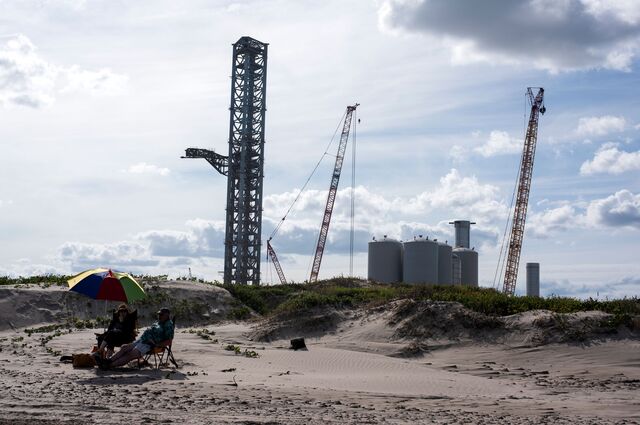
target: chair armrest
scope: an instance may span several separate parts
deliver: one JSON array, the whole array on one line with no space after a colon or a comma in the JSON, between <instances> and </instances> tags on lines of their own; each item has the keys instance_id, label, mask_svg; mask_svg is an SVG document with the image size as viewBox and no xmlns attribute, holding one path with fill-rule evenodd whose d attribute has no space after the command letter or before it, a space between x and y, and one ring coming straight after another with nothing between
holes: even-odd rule
<instances>
[{"instance_id":1,"label":"chair armrest","mask_svg":"<svg viewBox=\"0 0 640 425\"><path fill-rule=\"evenodd\" d=\"M163 347L171 346L172 342L172 340L165 340L156 344L155 347L160 347L165 348Z\"/></svg>"}]
</instances>

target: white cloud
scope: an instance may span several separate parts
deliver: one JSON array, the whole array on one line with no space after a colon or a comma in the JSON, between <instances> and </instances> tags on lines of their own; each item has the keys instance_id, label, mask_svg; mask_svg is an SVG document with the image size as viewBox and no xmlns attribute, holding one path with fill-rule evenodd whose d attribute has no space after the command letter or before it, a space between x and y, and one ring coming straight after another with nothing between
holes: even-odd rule
<instances>
[{"instance_id":1,"label":"white cloud","mask_svg":"<svg viewBox=\"0 0 640 425\"><path fill-rule=\"evenodd\" d=\"M509 136L508 132L495 130L490 133L489 138L486 143L481 146L473 149L485 157L490 157L498 155L518 153L522 151L523 141Z\"/></svg>"},{"instance_id":2,"label":"white cloud","mask_svg":"<svg viewBox=\"0 0 640 425\"><path fill-rule=\"evenodd\" d=\"M508 207L501 201L498 188L492 185L480 183L475 176L462 176L458 170L452 168L432 190L424 191L414 196L389 198L373 192L362 186L356 188L356 245L366 250L366 241L372 236L381 236L385 234L398 239L407 239L420 234L444 240L451 240L453 230L448 221L458 218L469 218L479 223L474 229L475 246L496 244L498 232L508 214ZM326 200L326 191L308 190L302 194L293 211L286 220L274 241L278 246L278 252L308 254L313 250ZM332 218L328 249L341 252L348 252L348 236L350 227L349 202L349 189L340 189L338 193ZM297 191L267 196L264 200L264 228L267 235L281 220L282 216L297 195ZM426 216L437 217L433 222L425 220Z\"/></svg>"},{"instance_id":3,"label":"white cloud","mask_svg":"<svg viewBox=\"0 0 640 425\"><path fill-rule=\"evenodd\" d=\"M595 154L593 159L586 161L580 166L580 175L589 175L601 173L615 174L619 174L630 171L640 170L640 151L628 152L619 150L619 145L614 143L606 143L601 146Z\"/></svg>"},{"instance_id":4,"label":"white cloud","mask_svg":"<svg viewBox=\"0 0 640 425\"><path fill-rule=\"evenodd\" d=\"M558 232L576 229L630 228L640 229L640 194L635 195L628 190L623 189L607 197L593 200L587 203L576 203L572 204L566 201L560 207L547 209L542 212L532 214L528 221L526 228L534 237L547 238Z\"/></svg>"},{"instance_id":5,"label":"white cloud","mask_svg":"<svg viewBox=\"0 0 640 425\"><path fill-rule=\"evenodd\" d=\"M557 208L547 209L540 213L532 214L532 215L527 224L526 229L535 237L542 238L546 238L550 236L555 232L567 230L576 226L577 212L571 205L564 205Z\"/></svg>"},{"instance_id":6,"label":"white cloud","mask_svg":"<svg viewBox=\"0 0 640 425\"><path fill-rule=\"evenodd\" d=\"M467 149L462 146L458 145L453 145L449 152L449 155L454 161L458 162L462 162L467 159L467 155L468 153Z\"/></svg>"},{"instance_id":7,"label":"white cloud","mask_svg":"<svg viewBox=\"0 0 640 425\"><path fill-rule=\"evenodd\" d=\"M65 70L64 75L66 79L66 84L61 91L62 93L71 92L87 92L96 95L117 95L125 92L125 88L128 82L128 76L117 74L106 68L101 69L97 71L89 71L81 69L75 64Z\"/></svg>"},{"instance_id":8,"label":"white cloud","mask_svg":"<svg viewBox=\"0 0 640 425\"><path fill-rule=\"evenodd\" d=\"M605 198L592 201L587 208L585 219L586 223L592 227L599 227L603 226L610 227L624 227L640 229L640 194L636 195L627 190L620 190L614 194Z\"/></svg>"},{"instance_id":9,"label":"white cloud","mask_svg":"<svg viewBox=\"0 0 640 425\"><path fill-rule=\"evenodd\" d=\"M170 173L170 169L162 167L157 166L152 164L148 164L144 162L141 162L130 166L126 171L132 174L154 174L162 176L168 176Z\"/></svg>"},{"instance_id":10,"label":"white cloud","mask_svg":"<svg viewBox=\"0 0 640 425\"><path fill-rule=\"evenodd\" d=\"M67 242L58 248L57 261L64 264L69 264L70 268L75 271L100 266L128 269L160 268L167 266L181 264L188 264L195 260L206 258L222 258L224 251L224 223L198 219L186 221L185 231L169 230L153 230L136 234L129 240L120 241L111 243L95 243Z\"/></svg>"},{"instance_id":11,"label":"white cloud","mask_svg":"<svg viewBox=\"0 0 640 425\"><path fill-rule=\"evenodd\" d=\"M420 33L440 42L451 50L452 57L456 63L482 62L530 65L553 72L568 70L603 68L628 71L640 48L640 4L634 1L622 2L607 2L595 0L523 0L504 2L469 3L458 0L387 0L382 2L378 13L380 26L387 31L396 32Z\"/></svg>"},{"instance_id":12,"label":"white cloud","mask_svg":"<svg viewBox=\"0 0 640 425\"><path fill-rule=\"evenodd\" d=\"M29 39L23 35L18 35L9 39L0 50L0 102L4 105L17 105L35 107L47 105L53 102L56 81L58 74L58 68L45 61L36 54L36 49Z\"/></svg>"},{"instance_id":13,"label":"white cloud","mask_svg":"<svg viewBox=\"0 0 640 425\"><path fill-rule=\"evenodd\" d=\"M187 231L157 230L141 233L134 238L148 247L150 255L156 256L175 257L222 257L223 251L225 226L223 222L210 221L201 219L195 219L186 222Z\"/></svg>"},{"instance_id":14,"label":"white cloud","mask_svg":"<svg viewBox=\"0 0 640 425\"><path fill-rule=\"evenodd\" d=\"M576 133L581 136L602 136L614 132L620 132L624 130L626 122L624 117L619 117L608 115L604 116L596 117L584 117L579 119L578 127L576 129Z\"/></svg>"},{"instance_id":15,"label":"white cloud","mask_svg":"<svg viewBox=\"0 0 640 425\"><path fill-rule=\"evenodd\" d=\"M59 93L80 91L98 95L122 93L128 80L127 76L116 74L107 68L96 71L84 70L77 66L65 67L48 62L38 54L36 47L27 36L19 34L10 37L0 49L0 104L7 106L23 106L38 108L52 104Z\"/></svg>"},{"instance_id":16,"label":"white cloud","mask_svg":"<svg viewBox=\"0 0 640 425\"><path fill-rule=\"evenodd\" d=\"M638 7L638 2L634 0L617 0L613 1L607 0L581 0L584 5L587 12L598 18L604 18L613 17L618 20L633 25L640 23L640 7Z\"/></svg>"},{"instance_id":17,"label":"white cloud","mask_svg":"<svg viewBox=\"0 0 640 425\"><path fill-rule=\"evenodd\" d=\"M637 123L634 127L635 129L640 130L640 122L638 125Z\"/></svg>"},{"instance_id":18,"label":"white cloud","mask_svg":"<svg viewBox=\"0 0 640 425\"><path fill-rule=\"evenodd\" d=\"M566 279L546 281L541 281L541 295L546 296L558 295L575 297L584 299L589 297L594 298L598 298L602 300L607 298L612 299L634 296L637 294L640 287L640 275L626 274L617 279L610 277L612 271L608 271L606 278L597 281L587 282L583 279L574 279L570 280Z\"/></svg>"},{"instance_id":19,"label":"white cloud","mask_svg":"<svg viewBox=\"0 0 640 425\"><path fill-rule=\"evenodd\" d=\"M59 264L45 264L35 263L27 258L22 258L8 264L0 265L0 276L8 276L12 277L42 275L55 274L59 274L63 275L71 273L69 269L63 265Z\"/></svg>"}]
</instances>

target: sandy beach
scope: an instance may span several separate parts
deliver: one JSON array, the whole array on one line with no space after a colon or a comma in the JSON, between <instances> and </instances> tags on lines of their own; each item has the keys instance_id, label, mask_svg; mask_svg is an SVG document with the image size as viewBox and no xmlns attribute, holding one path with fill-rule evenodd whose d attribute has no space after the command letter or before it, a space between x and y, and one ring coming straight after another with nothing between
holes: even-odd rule
<instances>
[{"instance_id":1,"label":"sandy beach","mask_svg":"<svg viewBox=\"0 0 640 425\"><path fill-rule=\"evenodd\" d=\"M138 369L134 364L114 370L80 369L59 361L60 354L85 353L93 342L95 329L26 334L21 328L0 331L0 372L1 377L0 423L22 424L39 423L218 423L263 424L369 423L568 424L621 424L640 423L640 340L633 335L599 338L578 343L525 344L505 338L487 344L470 337L425 339L418 345L415 338L397 338L398 330L407 324L389 322L403 307L331 312L342 317L331 326L292 328L272 318L240 322L222 321L205 326L178 327L173 348L180 368ZM308 350L289 350L289 337L294 334L305 336ZM240 348L240 354L225 349L231 344ZM519 326L528 321L528 315L518 318ZM245 356L244 351L257 353L257 357ZM304 335L304 328L317 330ZM534 313L539 320L545 313Z\"/></svg>"}]
</instances>

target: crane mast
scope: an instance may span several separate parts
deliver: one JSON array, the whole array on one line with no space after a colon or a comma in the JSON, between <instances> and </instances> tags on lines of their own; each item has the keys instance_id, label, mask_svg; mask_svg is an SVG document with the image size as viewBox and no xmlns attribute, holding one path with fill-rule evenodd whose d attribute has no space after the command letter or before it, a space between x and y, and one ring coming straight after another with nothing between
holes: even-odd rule
<instances>
[{"instance_id":1,"label":"crane mast","mask_svg":"<svg viewBox=\"0 0 640 425\"><path fill-rule=\"evenodd\" d=\"M271 259L273 263L279 278L281 284L286 284L287 282L283 271L277 256L273 248L270 243L271 237L267 242L267 259Z\"/></svg>"},{"instance_id":2,"label":"crane mast","mask_svg":"<svg viewBox=\"0 0 640 425\"><path fill-rule=\"evenodd\" d=\"M333 172L324 214L319 235L309 281L316 282L318 277L320 267L325 246L338 186L346 148L352 121L352 117L353 113L359 105L357 102L354 106L347 106L345 118Z\"/></svg>"},{"instance_id":3,"label":"crane mast","mask_svg":"<svg viewBox=\"0 0 640 425\"><path fill-rule=\"evenodd\" d=\"M546 109L543 102L544 92L544 88L537 88L538 92L534 96L533 87L527 88L527 95L531 108L519 173L517 194L512 221L511 232L509 242L509 248L503 284L503 292L509 295L513 295L515 291L520 257L524 233L526 216L532 176L537 138L539 115L545 113Z\"/></svg>"}]
</instances>

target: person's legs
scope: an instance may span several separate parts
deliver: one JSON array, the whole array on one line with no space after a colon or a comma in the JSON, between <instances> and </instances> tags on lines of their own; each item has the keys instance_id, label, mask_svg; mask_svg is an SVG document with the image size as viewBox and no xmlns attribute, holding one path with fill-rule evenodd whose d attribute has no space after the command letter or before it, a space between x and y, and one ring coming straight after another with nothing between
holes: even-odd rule
<instances>
[{"instance_id":1,"label":"person's legs","mask_svg":"<svg viewBox=\"0 0 640 425\"><path fill-rule=\"evenodd\" d=\"M126 352L126 353L121 356L122 350L117 353L117 355L112 358L109 364L109 367L117 367L125 365L131 361L136 359L142 356L141 352L131 346L131 349Z\"/></svg>"},{"instance_id":2,"label":"person's legs","mask_svg":"<svg viewBox=\"0 0 640 425\"><path fill-rule=\"evenodd\" d=\"M110 358L112 362L117 360L126 355L134 348L134 344L126 344L128 345L123 345L119 351Z\"/></svg>"}]
</instances>

